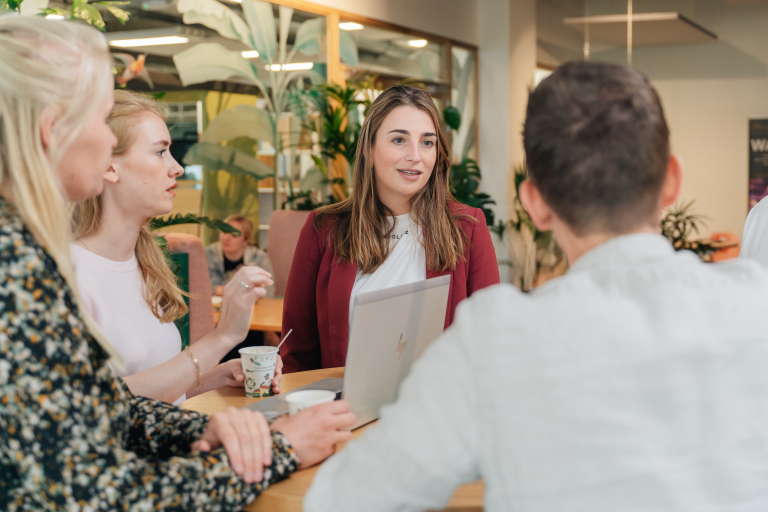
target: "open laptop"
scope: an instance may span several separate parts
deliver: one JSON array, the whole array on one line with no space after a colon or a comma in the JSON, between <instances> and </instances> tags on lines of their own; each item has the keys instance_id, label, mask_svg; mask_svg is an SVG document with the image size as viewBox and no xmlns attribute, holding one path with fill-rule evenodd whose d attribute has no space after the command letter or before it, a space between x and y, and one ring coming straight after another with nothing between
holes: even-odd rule
<instances>
[{"instance_id":1,"label":"open laptop","mask_svg":"<svg viewBox=\"0 0 768 512\"><path fill-rule=\"evenodd\" d=\"M270 422L289 411L285 397L295 391L310 389L324 389L340 393L342 398L348 401L357 418L354 429L376 420L382 407L395 401L400 383L409 373L414 361L421 355L428 345L442 333L445 320L450 282L450 276L445 275L419 282L358 295L355 302L346 361L344 379L327 378L291 391L245 406L250 409L261 411Z\"/></svg>"}]
</instances>

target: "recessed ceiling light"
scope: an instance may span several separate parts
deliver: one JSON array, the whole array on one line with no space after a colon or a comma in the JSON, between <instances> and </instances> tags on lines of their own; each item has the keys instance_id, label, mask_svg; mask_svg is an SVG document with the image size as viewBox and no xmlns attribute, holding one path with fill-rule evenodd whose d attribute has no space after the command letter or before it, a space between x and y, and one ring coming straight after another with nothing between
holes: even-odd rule
<instances>
[{"instance_id":1,"label":"recessed ceiling light","mask_svg":"<svg viewBox=\"0 0 768 512\"><path fill-rule=\"evenodd\" d=\"M252 50L254 51L245 51L241 52L242 57L250 59L252 58L256 58L260 57L258 51Z\"/></svg>"},{"instance_id":2,"label":"recessed ceiling light","mask_svg":"<svg viewBox=\"0 0 768 512\"><path fill-rule=\"evenodd\" d=\"M153 46L177 44L181 44L189 42L188 38L176 36L167 36L163 37L156 37L135 39L113 40L108 43L112 46L121 47L138 47Z\"/></svg>"},{"instance_id":3,"label":"recessed ceiling light","mask_svg":"<svg viewBox=\"0 0 768 512\"><path fill-rule=\"evenodd\" d=\"M308 62L306 63L292 63L281 65L277 64L273 65L267 65L266 68L267 70L276 71L280 71L281 69L285 71L310 70L313 66L313 62Z\"/></svg>"},{"instance_id":4,"label":"recessed ceiling light","mask_svg":"<svg viewBox=\"0 0 768 512\"><path fill-rule=\"evenodd\" d=\"M63 20L66 18L62 15L52 14L50 14L46 16L46 19L57 20Z\"/></svg>"},{"instance_id":5,"label":"recessed ceiling light","mask_svg":"<svg viewBox=\"0 0 768 512\"><path fill-rule=\"evenodd\" d=\"M412 47L417 48L421 48L425 47L428 43L428 41L424 39L419 39L415 40L409 40L407 44Z\"/></svg>"},{"instance_id":6,"label":"recessed ceiling light","mask_svg":"<svg viewBox=\"0 0 768 512\"><path fill-rule=\"evenodd\" d=\"M365 27L364 26L358 23L350 22L343 22L338 25L340 29L350 31L357 30L361 30Z\"/></svg>"}]
</instances>

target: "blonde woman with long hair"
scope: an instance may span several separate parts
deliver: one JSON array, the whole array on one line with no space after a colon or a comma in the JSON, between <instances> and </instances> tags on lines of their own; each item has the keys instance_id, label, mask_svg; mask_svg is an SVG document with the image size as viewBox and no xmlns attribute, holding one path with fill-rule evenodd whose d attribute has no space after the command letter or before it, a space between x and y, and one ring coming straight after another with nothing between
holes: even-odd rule
<instances>
[{"instance_id":1,"label":"blonde woman with long hair","mask_svg":"<svg viewBox=\"0 0 768 512\"><path fill-rule=\"evenodd\" d=\"M105 122L113 107L111 61L103 35L90 26L35 17L0 16L0 399L0 510L240 510L269 485L303 465L312 465L333 452L333 445L351 437L338 429L354 422L344 402L315 407L274 425L272 433L260 414L233 409L207 416L133 394L107 363L120 369L122 359L81 304L70 254L69 202L85 200L100 193L116 139ZM258 281L250 281L253 302Z\"/></svg>"},{"instance_id":2,"label":"blonde woman with long hair","mask_svg":"<svg viewBox=\"0 0 768 512\"><path fill-rule=\"evenodd\" d=\"M499 273L494 250L483 212L456 202L449 191L450 167L449 149L438 111L429 95L423 90L406 86L395 86L380 94L370 108L361 130L354 168L354 187L351 196L341 203L321 208L310 216L301 233L290 273L285 296L283 331L294 329L283 352L286 372L344 366L355 297L359 294L410 283L442 275L451 275L451 281L445 327L451 324L457 304L475 291L499 282Z\"/></svg>"},{"instance_id":3,"label":"blonde woman with long hair","mask_svg":"<svg viewBox=\"0 0 768 512\"><path fill-rule=\"evenodd\" d=\"M118 89L114 94L115 105L107 121L118 140L108 169L104 174L105 187L102 194L75 205L73 216L75 243L71 248L75 257L78 283L87 308L123 357L126 370L118 372L135 394L177 403L190 396L224 386L243 386L244 377L239 359L233 359L223 364L218 363L229 351L246 337L254 300L266 296L265 286L272 285L270 274L255 266L241 267L225 289L221 319L215 329L182 352L180 334L173 321L188 312L177 282L148 226L148 221L154 216L167 214L172 209L177 177L183 174L183 169L170 154L171 137L164 121L168 107L146 95ZM282 363L280 359L272 387L279 393Z\"/></svg>"}]
</instances>

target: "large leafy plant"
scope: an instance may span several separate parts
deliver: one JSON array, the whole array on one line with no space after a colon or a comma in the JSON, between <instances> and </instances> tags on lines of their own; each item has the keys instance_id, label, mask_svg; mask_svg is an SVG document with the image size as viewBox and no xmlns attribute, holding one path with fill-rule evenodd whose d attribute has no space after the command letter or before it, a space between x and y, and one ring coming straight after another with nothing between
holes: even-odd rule
<instances>
[{"instance_id":1,"label":"large leafy plant","mask_svg":"<svg viewBox=\"0 0 768 512\"><path fill-rule=\"evenodd\" d=\"M479 192L479 188L481 180L481 173L476 161L466 158L460 162L451 166L451 177L450 186L451 192L455 199L460 202L476 208L482 209L488 226L494 225L494 213L489 206L497 204L488 193Z\"/></svg>"},{"instance_id":2,"label":"large leafy plant","mask_svg":"<svg viewBox=\"0 0 768 512\"><path fill-rule=\"evenodd\" d=\"M285 64L291 62L296 54L319 55L325 34L325 20L321 18L310 19L302 23L296 32L292 47L288 51L288 37L294 10L284 6L278 7L278 19L274 17L272 4L258 0L242 0L243 17L216 0L178 0L177 8L183 15L183 22L190 24L199 23L217 31L223 37L241 42L258 53L260 59L266 63L267 79L263 80L255 61L243 57L240 51L232 51L217 43L202 43L174 55L174 61L184 86L215 80L226 80L233 77L243 79L258 88L263 97L264 109L253 105L241 105L214 118L203 135L200 143L192 147L183 160L188 164L200 164L211 170L224 170L233 174L246 174L258 179L273 175L275 184L275 205L279 204L279 184L282 177L280 173L284 144L279 128L280 117L286 110L291 84L308 79L313 83L322 83L326 79L314 70L287 71ZM267 142L276 150L272 169L251 154L224 143L241 138ZM300 133L299 120L292 120L289 137L290 161L294 161ZM342 52L342 58L357 59L357 52ZM285 176L287 183L292 192L292 176Z\"/></svg>"},{"instance_id":3,"label":"large leafy plant","mask_svg":"<svg viewBox=\"0 0 768 512\"><path fill-rule=\"evenodd\" d=\"M287 201L299 209L310 209L324 204L322 200L318 203L313 202L312 197L314 192L330 186L331 194L327 202L337 202L347 198L350 179L361 126L358 108L362 106L364 116L373 100L369 92L376 88L375 75L367 75L366 77L348 82L345 86L319 84L306 89L295 88L291 96L291 109L301 121L304 128L316 133L321 150L321 157L313 156L315 166L306 173L301 182L301 190L290 197Z\"/></svg>"}]
</instances>

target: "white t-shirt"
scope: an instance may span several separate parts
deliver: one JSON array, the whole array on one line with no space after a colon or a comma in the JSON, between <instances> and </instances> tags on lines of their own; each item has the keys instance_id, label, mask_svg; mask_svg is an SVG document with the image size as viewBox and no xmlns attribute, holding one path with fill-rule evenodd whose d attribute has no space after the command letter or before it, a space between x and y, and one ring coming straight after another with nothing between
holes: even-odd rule
<instances>
[{"instance_id":1,"label":"white t-shirt","mask_svg":"<svg viewBox=\"0 0 768 512\"><path fill-rule=\"evenodd\" d=\"M125 371L116 371L117 375L122 377L135 374L162 364L181 352L181 335L173 322L162 323L152 312L144 297L144 284L135 254L129 261L118 262L107 259L76 245L72 244L71 251L76 270L77 283L85 306L124 360ZM179 403L185 399L183 395L173 403Z\"/></svg>"},{"instance_id":2,"label":"white t-shirt","mask_svg":"<svg viewBox=\"0 0 768 512\"><path fill-rule=\"evenodd\" d=\"M765 198L753 207L749 214L745 223L742 239L742 243L739 257L742 258L754 259L764 266L768 266L768 198Z\"/></svg>"},{"instance_id":3,"label":"white t-shirt","mask_svg":"<svg viewBox=\"0 0 768 512\"><path fill-rule=\"evenodd\" d=\"M426 264L425 251L422 241L422 232L420 226L411 219L410 213L394 217L395 226L390 238L390 254L382 265L373 273L364 275L358 270L350 297L349 310L349 321L350 331L352 321L355 299L358 294L370 292L425 280L426 276Z\"/></svg>"}]
</instances>

